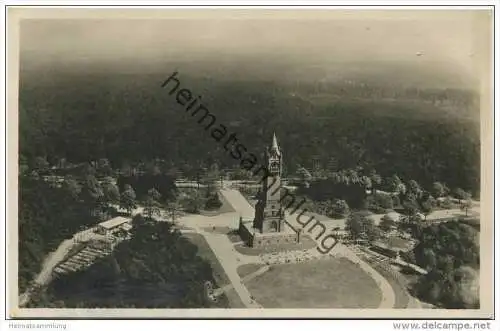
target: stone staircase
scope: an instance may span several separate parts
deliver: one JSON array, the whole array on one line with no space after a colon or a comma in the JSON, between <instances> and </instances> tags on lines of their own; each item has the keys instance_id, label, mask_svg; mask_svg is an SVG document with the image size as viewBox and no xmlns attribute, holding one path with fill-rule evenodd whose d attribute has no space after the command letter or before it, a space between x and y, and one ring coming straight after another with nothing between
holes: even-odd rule
<instances>
[{"instance_id":1,"label":"stone staircase","mask_svg":"<svg viewBox=\"0 0 500 331\"><path fill-rule=\"evenodd\" d=\"M60 264L54 268L54 273L58 275L62 275L78 271L87 268L97 260L111 253L110 249L88 246L83 249Z\"/></svg>"}]
</instances>

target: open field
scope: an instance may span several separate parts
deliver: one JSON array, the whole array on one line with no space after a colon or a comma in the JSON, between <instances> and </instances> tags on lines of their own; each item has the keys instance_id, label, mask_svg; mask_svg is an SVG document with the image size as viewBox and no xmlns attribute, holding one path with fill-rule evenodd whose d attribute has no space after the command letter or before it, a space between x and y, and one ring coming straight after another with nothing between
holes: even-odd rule
<instances>
[{"instance_id":1,"label":"open field","mask_svg":"<svg viewBox=\"0 0 500 331\"><path fill-rule=\"evenodd\" d=\"M270 270L257 278L249 281L246 285L253 297L265 308L377 308L381 302L382 294L378 286L373 279L352 262L344 258L337 259L319 260L295 264L288 264L272 266Z\"/></svg>"}]
</instances>

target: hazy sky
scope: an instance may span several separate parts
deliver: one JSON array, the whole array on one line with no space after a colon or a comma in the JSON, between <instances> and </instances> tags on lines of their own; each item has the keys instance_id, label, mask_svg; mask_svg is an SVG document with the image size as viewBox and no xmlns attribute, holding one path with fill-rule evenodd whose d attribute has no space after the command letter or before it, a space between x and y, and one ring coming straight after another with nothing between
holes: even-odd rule
<instances>
[{"instance_id":1,"label":"hazy sky","mask_svg":"<svg viewBox=\"0 0 500 331\"><path fill-rule=\"evenodd\" d=\"M446 66L467 75L474 75L481 48L477 46L479 34L483 33L478 22L487 18L487 12L427 12L363 12L359 11L279 15L264 11L240 16L211 11L196 15L186 14L167 19L91 19L25 20L21 25L21 56L23 67L29 69L51 65L100 64L110 65L124 63L135 65L174 60L255 61L297 62L305 66L327 67L333 63L349 63L354 61L371 62L379 61L404 63L409 66L426 64L438 67Z\"/></svg>"}]
</instances>

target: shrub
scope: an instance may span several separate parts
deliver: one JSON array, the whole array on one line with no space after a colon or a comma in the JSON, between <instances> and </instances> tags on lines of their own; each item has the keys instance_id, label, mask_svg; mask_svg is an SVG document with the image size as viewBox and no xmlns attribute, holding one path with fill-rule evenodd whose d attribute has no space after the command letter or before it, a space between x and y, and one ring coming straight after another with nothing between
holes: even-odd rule
<instances>
[{"instance_id":1,"label":"shrub","mask_svg":"<svg viewBox=\"0 0 500 331\"><path fill-rule=\"evenodd\" d=\"M411 251L404 252L402 251L398 254L400 254L401 259L409 263L416 264L415 256L413 252Z\"/></svg>"},{"instance_id":2,"label":"shrub","mask_svg":"<svg viewBox=\"0 0 500 331\"><path fill-rule=\"evenodd\" d=\"M391 196L393 207L393 208L396 207L400 206L401 203L399 197L397 195L393 195Z\"/></svg>"},{"instance_id":3,"label":"shrub","mask_svg":"<svg viewBox=\"0 0 500 331\"><path fill-rule=\"evenodd\" d=\"M374 194L366 198L364 202L364 208L368 209L378 214L385 213L393 208L393 200L391 196L386 194L382 194L378 193L379 194Z\"/></svg>"},{"instance_id":4,"label":"shrub","mask_svg":"<svg viewBox=\"0 0 500 331\"><path fill-rule=\"evenodd\" d=\"M218 194L212 194L207 200L205 204L205 209L208 210L215 210L221 207L222 205L222 203L219 198Z\"/></svg>"},{"instance_id":5,"label":"shrub","mask_svg":"<svg viewBox=\"0 0 500 331\"><path fill-rule=\"evenodd\" d=\"M443 200L438 202L439 207L443 208L444 209L451 209L455 206L454 205L449 197L447 197L447 198Z\"/></svg>"}]
</instances>

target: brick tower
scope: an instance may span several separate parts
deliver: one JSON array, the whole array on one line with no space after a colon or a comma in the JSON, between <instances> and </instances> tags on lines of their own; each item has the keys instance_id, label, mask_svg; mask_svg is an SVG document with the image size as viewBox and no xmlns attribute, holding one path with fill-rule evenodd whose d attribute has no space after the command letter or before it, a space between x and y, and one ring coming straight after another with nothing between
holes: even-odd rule
<instances>
[{"instance_id":1,"label":"brick tower","mask_svg":"<svg viewBox=\"0 0 500 331\"><path fill-rule=\"evenodd\" d=\"M261 233L280 232L284 231L284 210L281 204L281 187L282 155L275 134L273 134L273 138L271 146L266 150L265 157L265 164L268 170L269 176L263 180L261 195L255 209L254 228Z\"/></svg>"}]
</instances>

